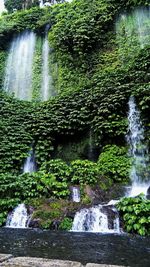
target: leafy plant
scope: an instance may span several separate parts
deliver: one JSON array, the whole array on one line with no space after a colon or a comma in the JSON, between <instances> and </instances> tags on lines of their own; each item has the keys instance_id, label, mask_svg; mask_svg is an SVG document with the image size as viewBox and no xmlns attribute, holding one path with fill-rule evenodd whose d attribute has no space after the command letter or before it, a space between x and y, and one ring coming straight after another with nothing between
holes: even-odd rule
<instances>
[{"instance_id":1,"label":"leafy plant","mask_svg":"<svg viewBox=\"0 0 150 267\"><path fill-rule=\"evenodd\" d=\"M87 184L92 185L96 183L98 179L98 171L97 164L93 162L86 160L74 160L76 161L72 161L70 165L72 170L72 177L71 182L76 184L85 185Z\"/></svg>"},{"instance_id":2,"label":"leafy plant","mask_svg":"<svg viewBox=\"0 0 150 267\"><path fill-rule=\"evenodd\" d=\"M67 231L71 230L73 221L71 218L65 217L67 218L64 218L61 222L59 226L59 230L67 230Z\"/></svg>"},{"instance_id":3,"label":"leafy plant","mask_svg":"<svg viewBox=\"0 0 150 267\"><path fill-rule=\"evenodd\" d=\"M131 233L135 233L139 234L143 236L148 235L150 234L150 200L145 199L145 198L142 194L134 198L125 198L121 199L119 203L117 205L117 209L118 209L123 220L125 230L126 230Z\"/></svg>"},{"instance_id":4,"label":"leafy plant","mask_svg":"<svg viewBox=\"0 0 150 267\"><path fill-rule=\"evenodd\" d=\"M98 166L100 175L106 177L110 178L115 181L120 182L126 182L129 180L130 160L127 155L127 149L124 147L119 147L116 145L108 145L106 146L105 146L102 153L100 154L98 162Z\"/></svg>"}]
</instances>

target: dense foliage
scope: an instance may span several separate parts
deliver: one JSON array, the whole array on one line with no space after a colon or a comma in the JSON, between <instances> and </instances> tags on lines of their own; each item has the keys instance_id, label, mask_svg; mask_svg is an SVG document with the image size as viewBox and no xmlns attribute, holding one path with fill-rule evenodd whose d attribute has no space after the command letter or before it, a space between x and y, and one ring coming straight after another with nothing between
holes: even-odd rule
<instances>
[{"instance_id":1,"label":"dense foliage","mask_svg":"<svg viewBox=\"0 0 150 267\"><path fill-rule=\"evenodd\" d=\"M124 227L124 229L131 233L136 233L144 236L145 235L150 235L150 200L145 199L143 195L139 195L138 197L134 198L123 198L117 205L118 210L119 210L121 215L123 219Z\"/></svg>"},{"instance_id":2,"label":"dense foliage","mask_svg":"<svg viewBox=\"0 0 150 267\"><path fill-rule=\"evenodd\" d=\"M115 181L119 182L128 181L129 177L130 163L129 157L127 156L127 152L126 148L122 147L119 147L115 145L108 145L104 148L103 152L100 155L98 162L99 170L99 172L101 175L102 176L110 178Z\"/></svg>"}]
</instances>

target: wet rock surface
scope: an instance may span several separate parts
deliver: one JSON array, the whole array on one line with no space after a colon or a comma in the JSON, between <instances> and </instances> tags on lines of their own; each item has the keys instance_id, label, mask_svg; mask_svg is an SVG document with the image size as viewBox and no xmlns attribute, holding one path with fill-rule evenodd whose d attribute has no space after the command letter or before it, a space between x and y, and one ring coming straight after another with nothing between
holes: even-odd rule
<instances>
[{"instance_id":1,"label":"wet rock surface","mask_svg":"<svg viewBox=\"0 0 150 267\"><path fill-rule=\"evenodd\" d=\"M18 257L14 258L12 255L8 254L0 254L0 266L3 267L43 267L122 267L124 266L109 265L101 264L87 263L86 265L82 265L80 262L70 261L56 260L40 258L24 257Z\"/></svg>"}]
</instances>

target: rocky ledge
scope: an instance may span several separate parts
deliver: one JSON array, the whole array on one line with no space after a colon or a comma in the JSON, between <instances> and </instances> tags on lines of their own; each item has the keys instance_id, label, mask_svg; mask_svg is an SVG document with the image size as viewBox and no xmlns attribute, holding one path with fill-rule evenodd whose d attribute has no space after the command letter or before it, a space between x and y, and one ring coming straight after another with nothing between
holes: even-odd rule
<instances>
[{"instance_id":1,"label":"rocky ledge","mask_svg":"<svg viewBox=\"0 0 150 267\"><path fill-rule=\"evenodd\" d=\"M80 262L70 261L57 260L49 259L38 258L24 257L13 257L12 255L8 254L0 254L0 266L3 267L124 267L122 266L111 265L101 264L87 263L87 264L83 266Z\"/></svg>"}]
</instances>

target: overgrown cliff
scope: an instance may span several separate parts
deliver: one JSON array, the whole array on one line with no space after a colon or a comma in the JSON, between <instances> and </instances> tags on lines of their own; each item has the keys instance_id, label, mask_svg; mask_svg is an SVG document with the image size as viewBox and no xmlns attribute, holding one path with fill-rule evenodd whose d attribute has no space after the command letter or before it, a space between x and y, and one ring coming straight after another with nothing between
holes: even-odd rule
<instances>
[{"instance_id":1,"label":"overgrown cliff","mask_svg":"<svg viewBox=\"0 0 150 267\"><path fill-rule=\"evenodd\" d=\"M150 45L146 42L141 48L134 27L132 31L132 41L129 41L130 36L126 35L126 25L121 22L121 15L133 17L134 12L138 7L147 10L149 5L148 1L84 0L70 2L42 9L35 8L2 16L0 20L0 80L1 84L0 99L0 170L1 196L0 205L2 213L2 223L5 216L5 212L21 201L29 201L29 199L43 196L47 198L51 194L58 198L69 196L68 188L70 184L78 184L82 186L89 184L93 186L98 184L100 188L109 188L112 183L124 183L129 181L128 174L130 163L126 153L128 149L126 143L128 102L130 95L134 95L141 113L146 135L146 143L150 144L150 121L149 117L150 107L150 90L149 86L150 78L149 72L150 68ZM45 28L48 23L50 27L48 37L50 46L52 47L51 60L52 73L57 95L44 102L34 100L30 102L18 100L4 90L3 85L8 48L13 36L27 30L32 30L41 38L44 34ZM21 175L23 164L32 143L38 168L37 174ZM53 169L59 167L65 170L63 174ZM35 85L38 78L39 72L34 72ZM102 169L101 158L105 152L107 154L102 160L104 166ZM112 160L112 170L110 165L108 170L107 163ZM26 189L26 195L23 189L27 180ZM58 157L65 162L57 161ZM50 164L49 170L44 167ZM52 164L50 159L56 159ZM16 190L17 184L21 189ZM53 181L53 185L46 180ZM52 172L53 178L49 177ZM80 172L76 173L79 167Z\"/></svg>"}]
</instances>

